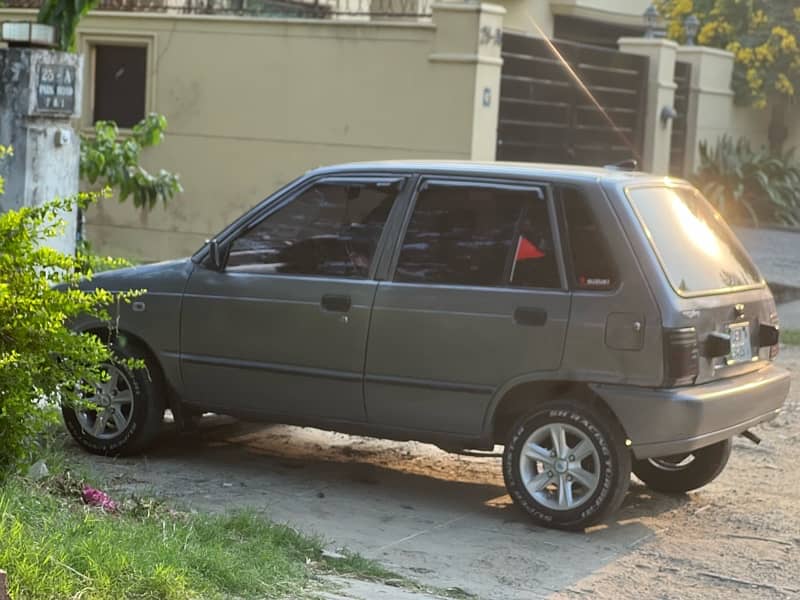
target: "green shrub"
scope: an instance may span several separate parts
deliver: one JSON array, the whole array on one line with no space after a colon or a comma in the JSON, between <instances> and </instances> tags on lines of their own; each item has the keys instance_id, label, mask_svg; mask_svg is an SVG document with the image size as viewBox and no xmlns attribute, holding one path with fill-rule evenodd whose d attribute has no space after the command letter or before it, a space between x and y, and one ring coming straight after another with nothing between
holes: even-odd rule
<instances>
[{"instance_id":1,"label":"green shrub","mask_svg":"<svg viewBox=\"0 0 800 600\"><path fill-rule=\"evenodd\" d=\"M131 197L135 207L151 210L159 200L166 205L167 201L183 191L178 175L162 169L157 174L152 174L139 165L142 149L159 145L163 140L167 125L167 120L163 115L149 114L133 127L129 136L121 140L118 126L112 121L98 121L92 136L81 136L80 175L91 184L99 183L118 191L120 203Z\"/></svg>"},{"instance_id":2,"label":"green shrub","mask_svg":"<svg viewBox=\"0 0 800 600\"><path fill-rule=\"evenodd\" d=\"M110 270L128 267L135 266L134 262L124 258L97 254L90 243L86 240L81 240L76 245L76 257L81 264L80 267L83 273L97 273Z\"/></svg>"},{"instance_id":3,"label":"green shrub","mask_svg":"<svg viewBox=\"0 0 800 600\"><path fill-rule=\"evenodd\" d=\"M54 419L59 402L78 402L88 382L102 381L104 377L100 364L109 358L110 350L96 336L75 334L66 326L69 320L81 314L93 315L110 323L107 307L126 300L136 294L113 294L103 289L84 291L77 287L82 276L91 277L91 272L79 258L59 253L43 244L65 226L59 214L73 209L76 204L86 206L96 195L82 194L73 199L59 199L37 207L26 207L0 214L0 477L32 458L38 434Z\"/></svg>"},{"instance_id":4,"label":"green shrub","mask_svg":"<svg viewBox=\"0 0 800 600\"><path fill-rule=\"evenodd\" d=\"M737 141L724 135L712 150L706 142L700 143L700 167L692 179L697 186L727 219L734 223L760 225L766 223L800 226L800 163L795 161L792 150L775 156L765 149L753 150L747 140L742 137Z\"/></svg>"},{"instance_id":5,"label":"green shrub","mask_svg":"<svg viewBox=\"0 0 800 600\"><path fill-rule=\"evenodd\" d=\"M56 29L58 36L58 49L64 51L75 52L77 48L76 30L79 22L90 10L99 4L99 0L44 0L41 4L37 19L39 23L52 25Z\"/></svg>"}]
</instances>

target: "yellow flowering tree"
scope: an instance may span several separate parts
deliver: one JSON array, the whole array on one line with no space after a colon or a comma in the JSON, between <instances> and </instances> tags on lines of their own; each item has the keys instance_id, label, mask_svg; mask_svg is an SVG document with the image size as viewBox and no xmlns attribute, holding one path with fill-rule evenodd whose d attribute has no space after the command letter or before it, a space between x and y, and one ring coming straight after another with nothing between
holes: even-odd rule
<instances>
[{"instance_id":1,"label":"yellow flowering tree","mask_svg":"<svg viewBox=\"0 0 800 600\"><path fill-rule=\"evenodd\" d=\"M771 152L780 152L787 135L786 123L788 106L800 93L800 5L789 0L659 0L658 8L667 21L667 35L679 42L685 42L684 21L691 13L701 21L696 43L729 50L735 57L734 88L739 102L761 109L771 109L771 117L768 134Z\"/></svg>"}]
</instances>

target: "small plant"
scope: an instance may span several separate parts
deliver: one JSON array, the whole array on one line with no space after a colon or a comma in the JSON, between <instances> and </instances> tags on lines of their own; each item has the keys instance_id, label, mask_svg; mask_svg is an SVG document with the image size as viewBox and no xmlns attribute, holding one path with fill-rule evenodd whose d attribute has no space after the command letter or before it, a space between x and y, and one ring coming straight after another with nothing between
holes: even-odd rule
<instances>
[{"instance_id":1,"label":"small plant","mask_svg":"<svg viewBox=\"0 0 800 600\"><path fill-rule=\"evenodd\" d=\"M772 154L766 149L753 150L747 140L742 138L737 141L724 135L712 149L705 141L700 143L700 167L692 179L698 187L726 218L735 223L758 225L766 223L800 226L800 163L796 162L792 150L779 154Z\"/></svg>"},{"instance_id":2,"label":"small plant","mask_svg":"<svg viewBox=\"0 0 800 600\"><path fill-rule=\"evenodd\" d=\"M38 22L54 26L58 34L59 49L63 51L76 52L76 29L82 17L99 4L99 0L44 0L37 17Z\"/></svg>"},{"instance_id":3,"label":"small plant","mask_svg":"<svg viewBox=\"0 0 800 600\"><path fill-rule=\"evenodd\" d=\"M76 257L80 264L80 269L85 273L97 273L110 270L134 266L136 264L124 258L107 256L97 254L90 243L85 239L79 241L76 246Z\"/></svg>"},{"instance_id":4,"label":"small plant","mask_svg":"<svg viewBox=\"0 0 800 600\"><path fill-rule=\"evenodd\" d=\"M177 175L162 169L156 174L152 174L139 165L141 151L147 147L157 146L163 139L168 122L163 115L150 114L134 126L129 137L121 140L117 124L109 121L97 121L93 136L81 136L80 176L92 184L99 183L118 191L121 203L131 196L134 206L150 209L159 201L165 203L183 190Z\"/></svg>"}]
</instances>

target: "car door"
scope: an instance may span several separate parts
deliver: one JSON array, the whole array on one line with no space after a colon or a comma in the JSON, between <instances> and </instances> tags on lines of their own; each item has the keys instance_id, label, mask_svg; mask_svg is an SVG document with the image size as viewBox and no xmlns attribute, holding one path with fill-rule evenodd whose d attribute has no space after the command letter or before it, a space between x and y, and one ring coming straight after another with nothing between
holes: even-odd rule
<instances>
[{"instance_id":1,"label":"car door","mask_svg":"<svg viewBox=\"0 0 800 600\"><path fill-rule=\"evenodd\" d=\"M390 177L331 177L310 183L288 197L274 203L224 243L229 248L223 269L216 270L199 264L191 275L184 296L181 327L181 367L187 401L223 412L297 416L352 421L364 421L363 366L370 312L377 285L373 278L382 232L404 180Z\"/></svg>"},{"instance_id":2,"label":"car door","mask_svg":"<svg viewBox=\"0 0 800 600\"><path fill-rule=\"evenodd\" d=\"M391 279L379 283L374 305L365 373L365 392L369 422L409 430L475 435L480 432L487 406L499 385L524 374L557 370L560 364L570 306L553 207L547 186L481 181L423 179L418 189L402 238L395 252Z\"/></svg>"}]
</instances>

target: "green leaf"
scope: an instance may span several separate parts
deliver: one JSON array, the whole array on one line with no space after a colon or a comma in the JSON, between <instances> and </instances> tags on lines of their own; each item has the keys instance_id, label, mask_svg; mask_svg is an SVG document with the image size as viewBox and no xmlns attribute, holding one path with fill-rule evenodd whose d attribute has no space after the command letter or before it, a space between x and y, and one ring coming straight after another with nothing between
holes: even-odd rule
<instances>
[{"instance_id":1,"label":"green leaf","mask_svg":"<svg viewBox=\"0 0 800 600\"><path fill-rule=\"evenodd\" d=\"M82 137L80 174L91 184L99 183L112 188L117 192L119 201L123 202L130 198L136 208L144 207L151 210L160 199L164 204L183 191L178 175L162 170L156 178L139 165L141 154L144 148L159 144L163 139L167 121L164 116L152 113L133 126L132 133L127 139L119 140L119 129L115 123L101 120L95 124L95 137Z\"/></svg>"},{"instance_id":2,"label":"green leaf","mask_svg":"<svg viewBox=\"0 0 800 600\"><path fill-rule=\"evenodd\" d=\"M735 142L729 136L722 136L712 151L708 142L700 143L700 166L691 179L709 198L725 217L735 221L743 218L756 225L764 221L775 220L786 223L800 222L800 167L793 159L793 151L772 155L765 147L753 152L747 139L741 138Z\"/></svg>"}]
</instances>

